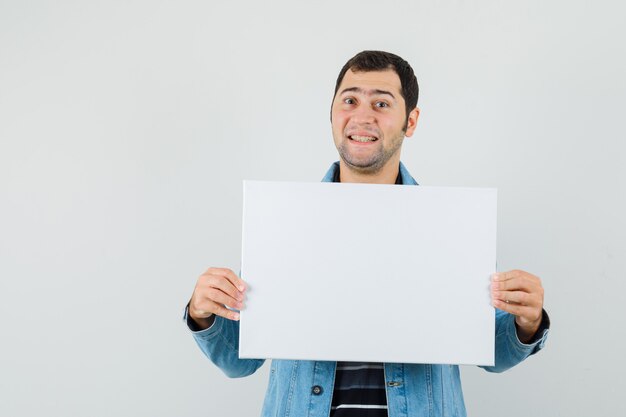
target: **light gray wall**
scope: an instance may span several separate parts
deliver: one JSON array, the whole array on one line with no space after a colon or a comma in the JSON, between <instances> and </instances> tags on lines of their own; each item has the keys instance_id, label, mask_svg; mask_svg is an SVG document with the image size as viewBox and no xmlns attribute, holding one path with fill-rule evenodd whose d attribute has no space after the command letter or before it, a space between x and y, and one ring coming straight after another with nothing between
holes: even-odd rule
<instances>
[{"instance_id":1,"label":"light gray wall","mask_svg":"<svg viewBox=\"0 0 626 417\"><path fill-rule=\"evenodd\" d=\"M467 406L471 416L624 416L624 335L626 170L624 162L626 75L624 6L618 1L415 1L277 2L141 1L130 2L1 1L0 10L0 416L251 416L259 414L268 369L244 380L229 380L204 359L179 319L198 275L213 264L238 269L240 245L241 179L318 181L336 155L330 136L329 107L336 74L347 58L364 49L385 49L402 55L415 67L421 86L421 116L416 135L405 143L403 159L419 182L430 185L494 186L499 188L498 268L523 268L542 276L553 327L547 350L506 374L492 375L470 367L462 368Z\"/></svg>"}]
</instances>

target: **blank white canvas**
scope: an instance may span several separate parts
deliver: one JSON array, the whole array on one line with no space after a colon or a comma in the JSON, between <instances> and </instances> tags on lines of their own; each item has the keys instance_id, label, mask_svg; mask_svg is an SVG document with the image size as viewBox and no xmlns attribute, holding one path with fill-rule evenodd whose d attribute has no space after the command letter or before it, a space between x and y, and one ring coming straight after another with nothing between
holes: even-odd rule
<instances>
[{"instance_id":1,"label":"blank white canvas","mask_svg":"<svg viewBox=\"0 0 626 417\"><path fill-rule=\"evenodd\" d=\"M496 263L496 245L497 193L495 189L359 184L244 181L242 256L242 277L249 285L245 309L241 313L239 354L241 358L275 358L286 359L494 365L495 315L489 296L489 280Z\"/></svg>"}]
</instances>

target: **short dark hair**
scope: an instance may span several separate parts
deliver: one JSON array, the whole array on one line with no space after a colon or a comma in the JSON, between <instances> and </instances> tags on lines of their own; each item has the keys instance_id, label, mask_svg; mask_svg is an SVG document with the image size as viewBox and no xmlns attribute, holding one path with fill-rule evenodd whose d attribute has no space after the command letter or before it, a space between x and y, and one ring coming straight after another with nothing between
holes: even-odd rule
<instances>
[{"instance_id":1,"label":"short dark hair","mask_svg":"<svg viewBox=\"0 0 626 417\"><path fill-rule=\"evenodd\" d=\"M381 71L392 69L399 76L401 83L401 94L404 99L406 108L406 117L408 122L408 116L411 111L416 108L419 94L419 87L416 77L412 68L406 60L392 53L381 51L362 51L350 59L341 70L337 79L333 99L335 97L346 72L350 69L355 72Z\"/></svg>"}]
</instances>

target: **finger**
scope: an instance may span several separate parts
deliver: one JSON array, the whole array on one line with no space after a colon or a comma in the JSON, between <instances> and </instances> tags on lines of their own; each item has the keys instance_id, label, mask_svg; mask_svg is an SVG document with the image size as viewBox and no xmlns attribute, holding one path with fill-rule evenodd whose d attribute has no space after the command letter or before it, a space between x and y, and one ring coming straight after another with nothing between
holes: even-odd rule
<instances>
[{"instance_id":1,"label":"finger","mask_svg":"<svg viewBox=\"0 0 626 417\"><path fill-rule=\"evenodd\" d=\"M492 290L507 291L512 291L519 290L529 292L533 292L538 290L541 286L540 282L534 277L530 276L516 276L518 277L509 278L506 280L494 280L491 285Z\"/></svg>"},{"instance_id":2,"label":"finger","mask_svg":"<svg viewBox=\"0 0 626 417\"><path fill-rule=\"evenodd\" d=\"M496 281L504 281L512 279L522 275L523 271L519 270L511 270L509 271L498 272L494 274L493 275L493 279Z\"/></svg>"},{"instance_id":3,"label":"finger","mask_svg":"<svg viewBox=\"0 0 626 417\"><path fill-rule=\"evenodd\" d=\"M517 270L513 270L501 272L497 272L491 276L494 281L507 281L516 278L523 277L527 277L531 279L539 281L539 277L536 276L524 271L516 269Z\"/></svg>"},{"instance_id":4,"label":"finger","mask_svg":"<svg viewBox=\"0 0 626 417\"><path fill-rule=\"evenodd\" d=\"M209 268L206 272L215 275L220 275L228 279L238 290L243 292L247 287L244 281L235 274L231 269L225 268Z\"/></svg>"},{"instance_id":5,"label":"finger","mask_svg":"<svg viewBox=\"0 0 626 417\"><path fill-rule=\"evenodd\" d=\"M520 304L508 303L501 300L497 300L493 302L493 306L501 310L523 318L529 320L533 320L536 318L537 312L536 314L537 308L535 307L525 306Z\"/></svg>"},{"instance_id":6,"label":"finger","mask_svg":"<svg viewBox=\"0 0 626 417\"><path fill-rule=\"evenodd\" d=\"M233 320L239 320L239 313L234 311L229 310L223 306L210 300L207 300L203 303L201 303L201 307L194 308L194 314L199 317L208 317L212 314L228 319Z\"/></svg>"},{"instance_id":7,"label":"finger","mask_svg":"<svg viewBox=\"0 0 626 417\"><path fill-rule=\"evenodd\" d=\"M201 295L210 301L225 305L231 308L238 309L243 308L243 303L231 297L220 290L215 288L210 288L205 290Z\"/></svg>"},{"instance_id":8,"label":"finger","mask_svg":"<svg viewBox=\"0 0 626 417\"><path fill-rule=\"evenodd\" d=\"M494 302L494 307L506 312L510 313L523 319L529 322L534 322L542 317L541 309L534 307L510 303L506 303L502 301L498 300Z\"/></svg>"},{"instance_id":9,"label":"finger","mask_svg":"<svg viewBox=\"0 0 626 417\"><path fill-rule=\"evenodd\" d=\"M502 301L506 303L512 303L527 306L531 306L535 307L539 305L539 301L538 297L523 291L493 291L492 294L492 299Z\"/></svg>"},{"instance_id":10,"label":"finger","mask_svg":"<svg viewBox=\"0 0 626 417\"><path fill-rule=\"evenodd\" d=\"M233 284L227 279L222 276L214 275L204 275L205 279L204 280L207 287L212 288L216 288L227 294L234 299L238 301L243 301L244 297L243 293L237 290Z\"/></svg>"}]
</instances>

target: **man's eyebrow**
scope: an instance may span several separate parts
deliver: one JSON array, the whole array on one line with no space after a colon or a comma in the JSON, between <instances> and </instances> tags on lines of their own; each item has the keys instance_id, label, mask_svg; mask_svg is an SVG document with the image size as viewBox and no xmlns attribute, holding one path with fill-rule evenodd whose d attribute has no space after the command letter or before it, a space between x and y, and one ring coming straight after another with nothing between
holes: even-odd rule
<instances>
[{"instance_id":1,"label":"man's eyebrow","mask_svg":"<svg viewBox=\"0 0 626 417\"><path fill-rule=\"evenodd\" d=\"M395 101L395 96L390 92L386 90L377 89L369 90L364 90L359 87L350 87L341 91L340 94L341 95L347 92L355 92L371 96L372 95L388 95L392 97Z\"/></svg>"}]
</instances>

